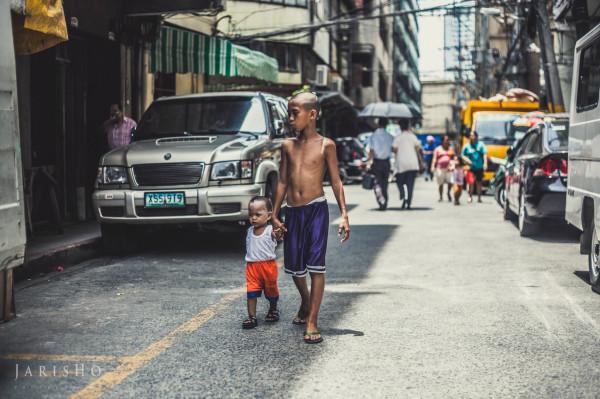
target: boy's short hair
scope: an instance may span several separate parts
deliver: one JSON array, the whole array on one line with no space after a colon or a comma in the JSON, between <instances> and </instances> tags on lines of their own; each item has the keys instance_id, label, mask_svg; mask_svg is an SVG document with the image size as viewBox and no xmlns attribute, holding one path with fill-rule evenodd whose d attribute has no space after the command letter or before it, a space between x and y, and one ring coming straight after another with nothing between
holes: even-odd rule
<instances>
[{"instance_id":1,"label":"boy's short hair","mask_svg":"<svg viewBox=\"0 0 600 399\"><path fill-rule=\"evenodd\" d=\"M254 196L249 202L249 206L254 203L257 202L261 201L264 202L266 207L269 212L272 212L273 210L273 205L271 199L265 196Z\"/></svg>"},{"instance_id":2,"label":"boy's short hair","mask_svg":"<svg viewBox=\"0 0 600 399\"><path fill-rule=\"evenodd\" d=\"M305 97L302 104L305 109L309 111L315 109L318 115L320 112L320 103L317 94L313 92L309 91L305 89L301 89L296 91L295 91L289 99L290 101L298 97Z\"/></svg>"}]
</instances>

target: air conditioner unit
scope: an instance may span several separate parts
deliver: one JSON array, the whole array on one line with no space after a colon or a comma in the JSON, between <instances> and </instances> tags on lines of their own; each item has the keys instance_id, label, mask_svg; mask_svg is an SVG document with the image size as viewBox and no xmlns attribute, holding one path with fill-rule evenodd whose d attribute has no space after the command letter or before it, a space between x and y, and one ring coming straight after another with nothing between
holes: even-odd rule
<instances>
[{"instance_id":1,"label":"air conditioner unit","mask_svg":"<svg viewBox=\"0 0 600 399\"><path fill-rule=\"evenodd\" d=\"M337 92L343 92L343 80L341 77L337 76L333 77L332 76L331 90Z\"/></svg>"},{"instance_id":2,"label":"air conditioner unit","mask_svg":"<svg viewBox=\"0 0 600 399\"><path fill-rule=\"evenodd\" d=\"M326 65L321 64L316 66L316 70L315 85L318 86L327 86L328 84L329 67Z\"/></svg>"}]
</instances>

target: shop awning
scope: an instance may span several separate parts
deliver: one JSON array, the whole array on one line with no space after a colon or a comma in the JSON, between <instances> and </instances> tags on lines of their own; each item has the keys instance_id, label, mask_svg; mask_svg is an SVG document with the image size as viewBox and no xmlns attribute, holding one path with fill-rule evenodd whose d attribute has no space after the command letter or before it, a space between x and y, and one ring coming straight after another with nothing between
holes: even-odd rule
<instances>
[{"instance_id":1,"label":"shop awning","mask_svg":"<svg viewBox=\"0 0 600 399\"><path fill-rule=\"evenodd\" d=\"M152 45L150 60L150 72L207 74L214 76L237 77L249 77L271 82L277 82L278 66L277 60L260 52L251 50L245 47L236 45L225 39L203 35L195 32L175 28L167 26L162 26L159 39Z\"/></svg>"}]
</instances>

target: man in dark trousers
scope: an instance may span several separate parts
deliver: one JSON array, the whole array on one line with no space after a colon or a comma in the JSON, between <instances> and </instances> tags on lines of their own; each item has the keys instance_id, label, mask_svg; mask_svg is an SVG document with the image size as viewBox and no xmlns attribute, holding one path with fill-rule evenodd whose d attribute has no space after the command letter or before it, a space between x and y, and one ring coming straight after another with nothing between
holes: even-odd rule
<instances>
[{"instance_id":1,"label":"man in dark trousers","mask_svg":"<svg viewBox=\"0 0 600 399\"><path fill-rule=\"evenodd\" d=\"M383 210L387 208L388 196L388 182L390 171L390 159L392 152L393 136L386 131L386 127L389 122L387 118L378 118L378 127L369 138L368 146L369 148L368 158L370 171L374 174L382 190L385 200L384 204L380 204L380 209Z\"/></svg>"}]
</instances>

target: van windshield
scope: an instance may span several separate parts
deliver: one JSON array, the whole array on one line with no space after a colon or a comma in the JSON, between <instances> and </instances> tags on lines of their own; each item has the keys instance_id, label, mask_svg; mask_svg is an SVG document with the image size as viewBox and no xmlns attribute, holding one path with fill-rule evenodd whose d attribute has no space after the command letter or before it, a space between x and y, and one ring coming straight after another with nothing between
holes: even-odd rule
<instances>
[{"instance_id":1,"label":"van windshield","mask_svg":"<svg viewBox=\"0 0 600 399\"><path fill-rule=\"evenodd\" d=\"M516 129L513 122L521 116L519 114L497 113L481 113L476 115L475 130L478 134L481 141L487 144L509 145L515 141Z\"/></svg>"},{"instance_id":2,"label":"van windshield","mask_svg":"<svg viewBox=\"0 0 600 399\"><path fill-rule=\"evenodd\" d=\"M136 139L149 139L173 136L194 135L208 134L213 135L242 133L265 134L267 129L264 112L261 101L257 98L245 97L227 97L209 97L155 102L144 114L135 133Z\"/></svg>"}]
</instances>

